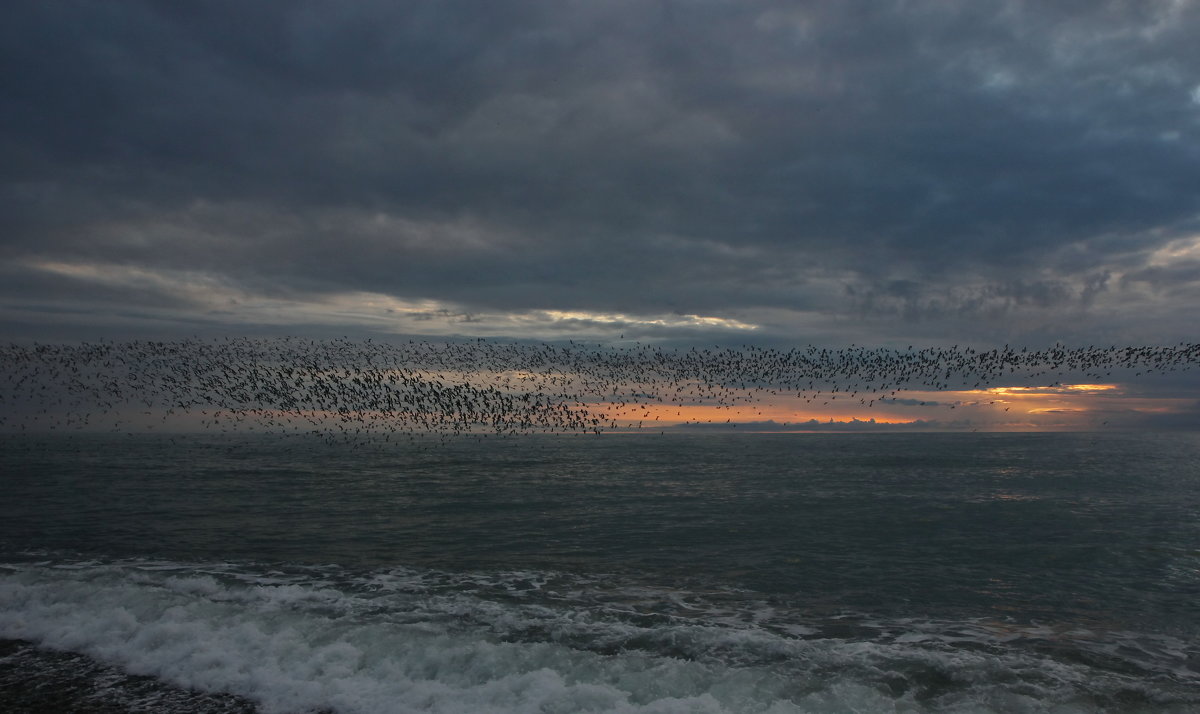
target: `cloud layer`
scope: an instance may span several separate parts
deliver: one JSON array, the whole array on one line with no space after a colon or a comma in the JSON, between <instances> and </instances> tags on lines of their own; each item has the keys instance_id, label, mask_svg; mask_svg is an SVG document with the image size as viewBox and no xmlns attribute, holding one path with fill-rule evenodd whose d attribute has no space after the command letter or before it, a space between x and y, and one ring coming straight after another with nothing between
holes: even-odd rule
<instances>
[{"instance_id":1,"label":"cloud layer","mask_svg":"<svg viewBox=\"0 0 1200 714\"><path fill-rule=\"evenodd\" d=\"M620 2L373 2L29 2L7 3L0 26L0 59L8 69L0 131L1 321L13 335L56 325L64 335L76 330L316 329L532 337L627 334L631 338L854 342L1171 342L1194 337L1190 310L1200 305L1200 11L1195 2L1025 3L896 3Z\"/></svg>"}]
</instances>

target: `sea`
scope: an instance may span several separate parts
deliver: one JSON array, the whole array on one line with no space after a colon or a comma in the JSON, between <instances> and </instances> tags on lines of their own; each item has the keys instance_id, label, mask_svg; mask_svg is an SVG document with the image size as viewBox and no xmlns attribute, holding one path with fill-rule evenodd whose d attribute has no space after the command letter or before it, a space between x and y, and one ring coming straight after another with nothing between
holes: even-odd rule
<instances>
[{"instance_id":1,"label":"sea","mask_svg":"<svg viewBox=\"0 0 1200 714\"><path fill-rule=\"evenodd\" d=\"M440 712L681 712L1200 712L1200 434L1192 433L654 433L417 438L398 443L342 442L271 434L0 436L0 710L7 712Z\"/></svg>"}]
</instances>

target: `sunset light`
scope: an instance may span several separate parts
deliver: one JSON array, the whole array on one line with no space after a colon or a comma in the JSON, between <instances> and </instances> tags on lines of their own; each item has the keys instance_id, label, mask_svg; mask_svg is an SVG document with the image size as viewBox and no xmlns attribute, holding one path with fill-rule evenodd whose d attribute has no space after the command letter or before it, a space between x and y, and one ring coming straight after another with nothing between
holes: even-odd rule
<instances>
[{"instance_id":1,"label":"sunset light","mask_svg":"<svg viewBox=\"0 0 1200 714\"><path fill-rule=\"evenodd\" d=\"M948 714L1200 712L1200 0L1031 1L627 0L2 0L0 13L0 591L0 712L324 714Z\"/></svg>"}]
</instances>

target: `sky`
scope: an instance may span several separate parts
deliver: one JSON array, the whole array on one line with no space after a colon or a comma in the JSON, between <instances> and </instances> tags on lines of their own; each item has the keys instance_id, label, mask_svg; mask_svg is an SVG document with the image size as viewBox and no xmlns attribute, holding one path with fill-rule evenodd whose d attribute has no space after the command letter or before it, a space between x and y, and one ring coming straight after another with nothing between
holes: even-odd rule
<instances>
[{"instance_id":1,"label":"sky","mask_svg":"<svg viewBox=\"0 0 1200 714\"><path fill-rule=\"evenodd\" d=\"M924 1L866 2L413 0L141 2L8 0L0 12L0 337L16 341L246 335L486 337L495 339L632 341L668 345L932 345L1169 344L1195 341L1200 291L1200 3L1185 0L1112 2Z\"/></svg>"}]
</instances>

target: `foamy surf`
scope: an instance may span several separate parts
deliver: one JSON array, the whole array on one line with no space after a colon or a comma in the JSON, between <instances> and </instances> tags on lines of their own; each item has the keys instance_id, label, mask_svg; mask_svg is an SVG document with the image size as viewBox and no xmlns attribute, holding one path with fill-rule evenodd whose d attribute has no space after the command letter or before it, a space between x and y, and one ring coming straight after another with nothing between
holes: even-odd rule
<instances>
[{"instance_id":1,"label":"foamy surf","mask_svg":"<svg viewBox=\"0 0 1200 714\"><path fill-rule=\"evenodd\" d=\"M746 592L727 590L690 591L552 572L452 573L404 568L367 571L340 568L129 560L107 562L54 559L0 565L0 637L31 642L44 650L78 653L117 671L162 682L165 689L236 698L209 701L217 710L250 702L263 712L736 712L997 712L1188 711L1200 704L1188 643L1171 637L1010 625L981 621L884 620L853 613L815 616ZM23 666L37 668L37 658L26 653Z\"/></svg>"}]
</instances>

